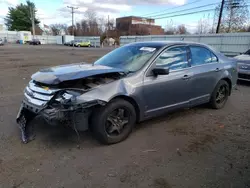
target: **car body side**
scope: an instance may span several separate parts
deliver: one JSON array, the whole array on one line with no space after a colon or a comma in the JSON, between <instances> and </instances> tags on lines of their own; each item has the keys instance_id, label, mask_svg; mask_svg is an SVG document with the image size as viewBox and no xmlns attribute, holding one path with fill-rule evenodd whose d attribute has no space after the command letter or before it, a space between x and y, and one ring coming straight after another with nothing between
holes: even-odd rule
<instances>
[{"instance_id":1,"label":"car body side","mask_svg":"<svg viewBox=\"0 0 250 188\"><path fill-rule=\"evenodd\" d=\"M90 41L75 41L74 46L87 47L91 46L91 45Z\"/></svg>"},{"instance_id":2,"label":"car body side","mask_svg":"<svg viewBox=\"0 0 250 188\"><path fill-rule=\"evenodd\" d=\"M236 85L237 77L236 62L232 59L230 59L219 53L217 53L207 46L198 44L190 44L192 45L204 47L208 49L216 55L218 59L218 62L194 67L189 67L185 70L192 72L193 76L188 80L189 84L183 84L181 88L184 91L188 91L192 90L196 92L193 84L197 85L202 78L204 73L211 70L211 75L213 78L213 83L207 81L201 84L198 89L207 91L204 96L199 96L195 98L191 98L186 101L183 101L179 103L174 103L176 95L167 96L167 94L175 93L175 89L180 86L176 85L176 80L174 79L168 84L169 88L165 88L170 91L161 96L157 95L162 88L158 87L163 84L155 84L163 81L165 84L172 74L178 75L178 71L174 71L167 75L163 75L155 76L151 74L152 70L155 66L155 59L164 51L175 46L189 46L189 44L181 44L170 45L162 47L156 54L154 54L141 70L136 73L133 73L121 79L108 84L103 85L78 97L78 101L86 101L86 99L92 100L96 99L104 101L108 103L115 98L122 98L132 103L137 111L137 120L140 121L154 117L166 112L185 107L190 107L209 102L212 93L217 84L221 80L227 80L231 90ZM154 103L156 99L159 100L164 100L164 97L170 99L167 101L173 101L173 103L160 106L156 108L150 108L149 102ZM219 74L214 75L217 67L219 68ZM184 92L178 95L186 95L186 93ZM210 89L207 90L208 85L210 85ZM196 79L195 75L198 75Z\"/></svg>"}]
</instances>

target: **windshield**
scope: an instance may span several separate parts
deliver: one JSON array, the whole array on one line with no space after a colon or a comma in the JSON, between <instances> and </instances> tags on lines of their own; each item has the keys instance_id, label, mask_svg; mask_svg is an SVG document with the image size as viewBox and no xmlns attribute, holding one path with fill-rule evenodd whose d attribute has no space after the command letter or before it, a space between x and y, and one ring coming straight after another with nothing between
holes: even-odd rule
<instances>
[{"instance_id":1,"label":"windshield","mask_svg":"<svg viewBox=\"0 0 250 188\"><path fill-rule=\"evenodd\" d=\"M128 72L135 72L142 68L146 63L154 54L159 48L160 47L154 47L143 45L131 45L127 46L121 47L109 53L98 60L93 64L98 65L102 65L116 68L120 68Z\"/></svg>"}]
</instances>

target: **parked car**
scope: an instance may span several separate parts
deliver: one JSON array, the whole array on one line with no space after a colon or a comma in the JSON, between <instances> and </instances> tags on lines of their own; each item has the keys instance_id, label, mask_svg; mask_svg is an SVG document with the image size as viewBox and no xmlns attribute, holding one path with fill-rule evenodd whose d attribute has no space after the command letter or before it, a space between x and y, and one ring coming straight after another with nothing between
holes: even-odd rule
<instances>
[{"instance_id":1,"label":"parked car","mask_svg":"<svg viewBox=\"0 0 250 188\"><path fill-rule=\"evenodd\" d=\"M66 46L73 46L74 42L74 40L70 40L72 41L66 42L63 44Z\"/></svg>"},{"instance_id":2,"label":"parked car","mask_svg":"<svg viewBox=\"0 0 250 188\"><path fill-rule=\"evenodd\" d=\"M23 40L25 41L21 40L16 40L16 44L30 44L30 41L28 40Z\"/></svg>"},{"instance_id":3,"label":"parked car","mask_svg":"<svg viewBox=\"0 0 250 188\"><path fill-rule=\"evenodd\" d=\"M36 39L31 39L33 40L29 41L29 44L32 45L41 45L41 44L40 40Z\"/></svg>"},{"instance_id":4,"label":"parked car","mask_svg":"<svg viewBox=\"0 0 250 188\"><path fill-rule=\"evenodd\" d=\"M238 60L238 78L239 80L250 81L250 48L249 50L242 54L235 57L234 58Z\"/></svg>"},{"instance_id":5,"label":"parked car","mask_svg":"<svg viewBox=\"0 0 250 188\"><path fill-rule=\"evenodd\" d=\"M91 43L92 42L88 41L78 40L80 41L75 41L74 46L79 47L91 47Z\"/></svg>"},{"instance_id":6,"label":"parked car","mask_svg":"<svg viewBox=\"0 0 250 188\"><path fill-rule=\"evenodd\" d=\"M179 42L142 42L129 44L114 50L92 64L81 63L60 66L44 69L32 75L31 80L25 90L24 94L24 98L17 117L17 122L20 126L24 143L29 142L29 129L31 120L38 115L44 118L50 125L66 125L71 127L76 131L84 131L90 128L93 132L98 140L105 144L112 144L120 142L127 138L132 131L135 123L181 108L191 107L205 103L209 103L214 109L220 109L224 107L237 81L237 65L235 59L230 59L206 45L197 43Z\"/></svg>"},{"instance_id":7,"label":"parked car","mask_svg":"<svg viewBox=\"0 0 250 188\"><path fill-rule=\"evenodd\" d=\"M4 44L3 38L2 40L0 37L0 46L3 46Z\"/></svg>"}]
</instances>

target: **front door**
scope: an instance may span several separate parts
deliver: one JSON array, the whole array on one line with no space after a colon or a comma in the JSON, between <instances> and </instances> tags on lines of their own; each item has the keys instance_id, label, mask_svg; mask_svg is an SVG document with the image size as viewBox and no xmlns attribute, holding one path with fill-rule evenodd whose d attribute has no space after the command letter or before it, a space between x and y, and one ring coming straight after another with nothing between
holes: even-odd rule
<instances>
[{"instance_id":1,"label":"front door","mask_svg":"<svg viewBox=\"0 0 250 188\"><path fill-rule=\"evenodd\" d=\"M150 69L145 75L143 88L144 94L144 98L146 106L146 112L145 114L146 118L158 115L161 113L179 108L188 106L189 101L190 97L190 83L189 81L192 76L190 68L189 61L188 48L185 46L175 46L167 49L162 53L158 57ZM151 71L156 67L169 67L169 75L161 75L155 76Z\"/></svg>"}]
</instances>

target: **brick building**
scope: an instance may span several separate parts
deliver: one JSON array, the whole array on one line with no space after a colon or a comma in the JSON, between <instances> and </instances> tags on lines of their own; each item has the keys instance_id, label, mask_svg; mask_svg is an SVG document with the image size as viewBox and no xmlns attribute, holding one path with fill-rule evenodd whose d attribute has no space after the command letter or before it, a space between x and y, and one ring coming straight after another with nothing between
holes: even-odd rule
<instances>
[{"instance_id":1,"label":"brick building","mask_svg":"<svg viewBox=\"0 0 250 188\"><path fill-rule=\"evenodd\" d=\"M129 17L125 17L117 18L116 21L116 28L118 31L120 35L163 35L164 33L164 31L161 26L155 25L155 21L154 19L139 17L131 16Z\"/></svg>"}]
</instances>

